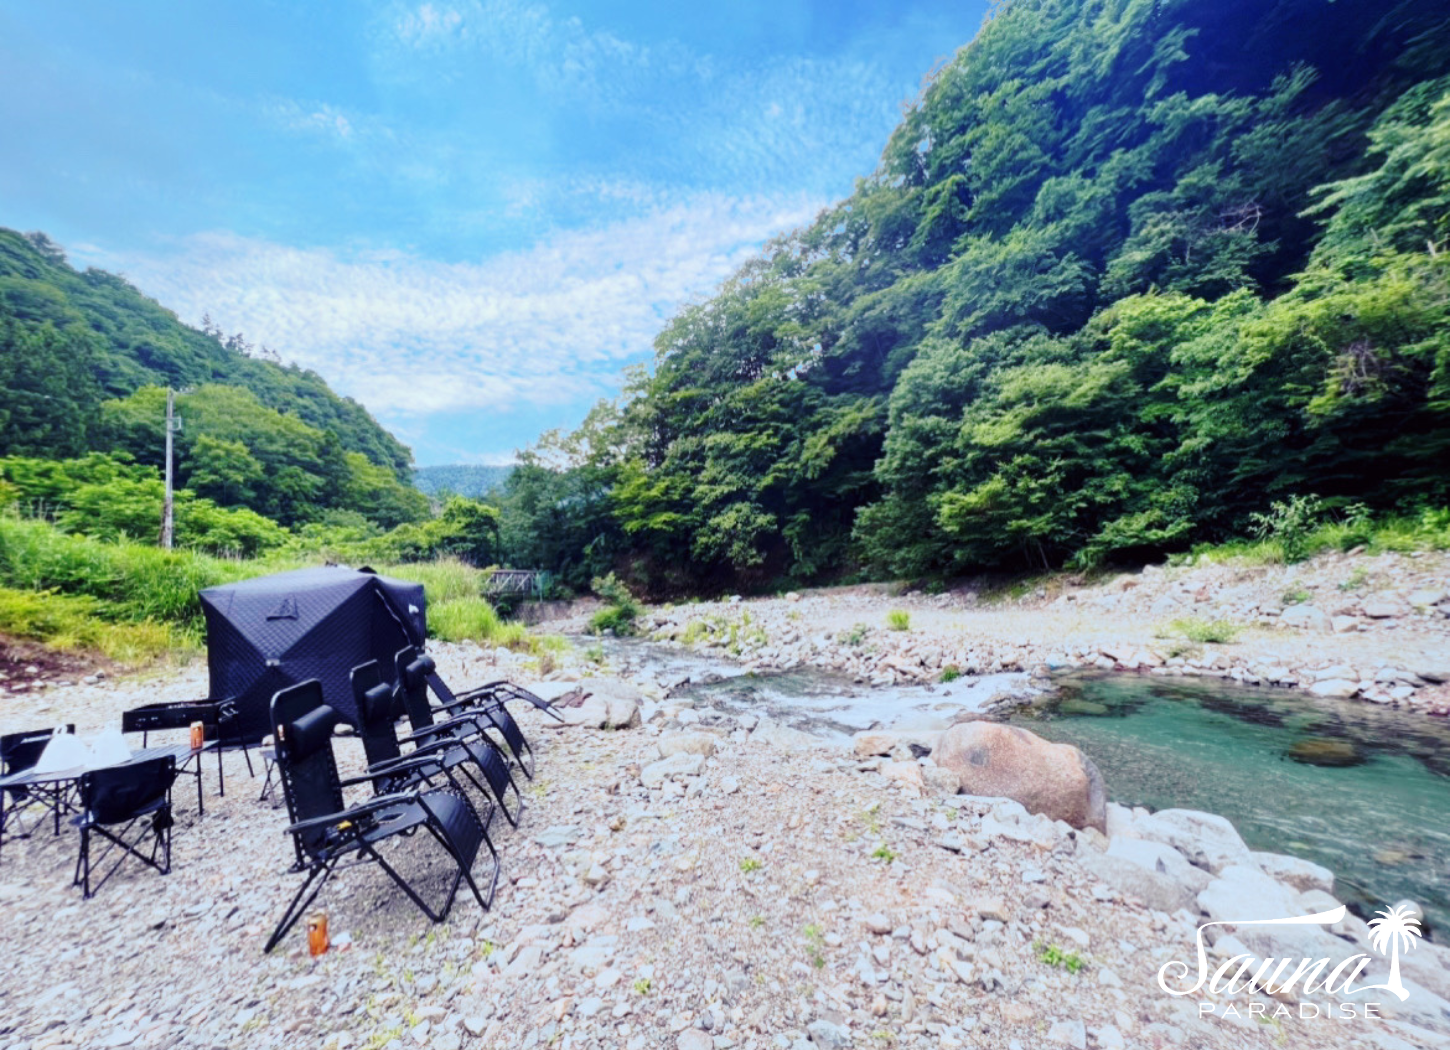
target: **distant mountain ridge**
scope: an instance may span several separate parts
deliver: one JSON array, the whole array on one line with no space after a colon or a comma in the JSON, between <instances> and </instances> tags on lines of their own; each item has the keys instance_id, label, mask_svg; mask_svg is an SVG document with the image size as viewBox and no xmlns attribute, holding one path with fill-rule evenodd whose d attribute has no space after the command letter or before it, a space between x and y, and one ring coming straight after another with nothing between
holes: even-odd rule
<instances>
[{"instance_id":1,"label":"distant mountain ridge","mask_svg":"<svg viewBox=\"0 0 1450 1050\"><path fill-rule=\"evenodd\" d=\"M473 498L481 498L501 489L515 469L514 465L495 466L477 465L445 465L415 468L412 478L414 486L431 497L446 492Z\"/></svg>"},{"instance_id":2,"label":"distant mountain ridge","mask_svg":"<svg viewBox=\"0 0 1450 1050\"><path fill-rule=\"evenodd\" d=\"M79 272L69 264L60 248L44 236L0 228L0 376L13 404L0 407L0 452L63 457L88 450L102 400L126 397L146 386L196 387L213 383L246 388L266 407L293 415L314 429L335 434L345 450L360 453L407 485L410 480L412 452L376 421L360 403L335 393L318 373L253 355L241 334L225 339L218 329L194 329L118 275L90 267Z\"/></svg>"}]
</instances>

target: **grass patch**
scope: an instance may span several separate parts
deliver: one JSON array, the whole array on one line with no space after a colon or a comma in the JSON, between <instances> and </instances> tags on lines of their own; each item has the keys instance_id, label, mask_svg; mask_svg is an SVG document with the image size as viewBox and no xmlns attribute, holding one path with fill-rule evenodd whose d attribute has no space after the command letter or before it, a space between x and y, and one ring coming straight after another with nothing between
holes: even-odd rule
<instances>
[{"instance_id":1,"label":"grass patch","mask_svg":"<svg viewBox=\"0 0 1450 1050\"><path fill-rule=\"evenodd\" d=\"M1296 588L1284 593L1281 597L1283 604L1287 606L1295 605L1304 603L1310 600L1312 596L1311 592L1303 588Z\"/></svg>"},{"instance_id":2,"label":"grass patch","mask_svg":"<svg viewBox=\"0 0 1450 1050\"><path fill-rule=\"evenodd\" d=\"M739 866L740 870L746 874L750 874L761 869L763 866L762 862L757 858L749 857L740 861Z\"/></svg>"},{"instance_id":3,"label":"grass patch","mask_svg":"<svg viewBox=\"0 0 1450 1050\"><path fill-rule=\"evenodd\" d=\"M837 639L839 643L852 648L858 647L864 643L869 634L870 629L865 623L857 623L847 631L841 633Z\"/></svg>"},{"instance_id":4,"label":"grass patch","mask_svg":"<svg viewBox=\"0 0 1450 1050\"><path fill-rule=\"evenodd\" d=\"M67 650L93 650L124 664L140 664L170 651L199 649L205 630L198 593L204 588L313 564L316 560L277 556L254 559L225 558L184 550L169 551L128 541L107 542L63 532L43 520L0 515L0 631ZM541 644L520 624L504 621L481 595L487 573L447 556L435 561L381 566L383 573L423 583L428 600L430 634L444 641L472 640L522 651L561 651L568 647L563 639Z\"/></svg>"},{"instance_id":5,"label":"grass patch","mask_svg":"<svg viewBox=\"0 0 1450 1050\"><path fill-rule=\"evenodd\" d=\"M449 642L474 641L521 652L535 652L539 645L523 623L504 621L488 601L480 597L461 597L435 605L430 601L428 616L429 633L432 637Z\"/></svg>"},{"instance_id":6,"label":"grass patch","mask_svg":"<svg viewBox=\"0 0 1450 1050\"><path fill-rule=\"evenodd\" d=\"M1352 572L1349 577L1337 585L1339 590L1346 593L1360 591L1368 585L1370 578L1369 573L1360 566Z\"/></svg>"},{"instance_id":7,"label":"grass patch","mask_svg":"<svg viewBox=\"0 0 1450 1050\"><path fill-rule=\"evenodd\" d=\"M826 963L824 951L824 932L818 924L808 924L803 931L803 935L808 947L808 954L811 965L817 969L823 968Z\"/></svg>"},{"instance_id":8,"label":"grass patch","mask_svg":"<svg viewBox=\"0 0 1450 1050\"><path fill-rule=\"evenodd\" d=\"M1194 547L1190 553L1170 559L1174 564L1193 564L1200 561L1219 563L1230 562L1250 565L1283 564L1303 560L1328 551L1348 551L1361 547L1368 553L1431 551L1450 550L1450 508L1426 509L1415 515L1399 515L1372 520L1358 508L1347 508L1331 520L1311 525L1301 522L1288 523L1287 536L1282 522L1268 524L1254 540L1234 540L1219 544L1203 544ZM1320 509L1320 515L1335 514Z\"/></svg>"},{"instance_id":9,"label":"grass patch","mask_svg":"<svg viewBox=\"0 0 1450 1050\"><path fill-rule=\"evenodd\" d=\"M939 677L939 681L943 683L949 683L962 677L962 673L960 669L954 665L947 665L941 671Z\"/></svg>"},{"instance_id":10,"label":"grass patch","mask_svg":"<svg viewBox=\"0 0 1450 1050\"><path fill-rule=\"evenodd\" d=\"M1240 632L1236 625L1226 620L1216 620L1210 621L1197 618L1187 618L1174 621L1171 626L1173 630L1189 641L1198 644L1230 644L1236 640Z\"/></svg>"},{"instance_id":11,"label":"grass patch","mask_svg":"<svg viewBox=\"0 0 1450 1050\"><path fill-rule=\"evenodd\" d=\"M1047 965L1064 969L1075 975L1085 968L1086 962L1077 951L1067 951L1054 944L1048 944L1041 942L1035 942L1033 946L1039 960Z\"/></svg>"},{"instance_id":12,"label":"grass patch","mask_svg":"<svg viewBox=\"0 0 1450 1050\"><path fill-rule=\"evenodd\" d=\"M872 852L871 857L884 863L889 865L896 860L898 855L886 844L882 843Z\"/></svg>"},{"instance_id":13,"label":"grass patch","mask_svg":"<svg viewBox=\"0 0 1450 1050\"><path fill-rule=\"evenodd\" d=\"M910 628L910 614L904 610L896 609L888 612L886 618L888 628L894 631L908 631Z\"/></svg>"},{"instance_id":14,"label":"grass patch","mask_svg":"<svg viewBox=\"0 0 1450 1050\"><path fill-rule=\"evenodd\" d=\"M87 650L99 653L122 664L132 666L150 661L174 650L198 648L199 638L174 626L149 620L133 623L112 623L100 616L101 602L86 596L68 596L42 591L21 591L0 587L0 633L39 642L63 651Z\"/></svg>"}]
</instances>

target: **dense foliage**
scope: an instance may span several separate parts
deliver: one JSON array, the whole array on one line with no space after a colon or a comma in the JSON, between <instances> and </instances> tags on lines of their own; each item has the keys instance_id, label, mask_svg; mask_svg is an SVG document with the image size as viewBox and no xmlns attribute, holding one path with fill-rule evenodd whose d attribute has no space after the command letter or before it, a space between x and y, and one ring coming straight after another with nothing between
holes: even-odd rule
<instances>
[{"instance_id":1,"label":"dense foliage","mask_svg":"<svg viewBox=\"0 0 1450 1050\"><path fill-rule=\"evenodd\" d=\"M0 453L62 457L107 448L105 435L93 432L102 400L128 397L145 387L198 388L214 384L246 389L260 405L292 417L315 432L329 434L343 449L359 453L403 483L410 482L411 454L355 401L335 395L317 373L277 363L273 353L252 347L241 333L227 337L208 323L202 331L182 324L174 314L141 294L122 277L93 268L80 272L69 266L61 249L42 234L24 235L0 227L0 378L8 394L0 408Z\"/></svg>"},{"instance_id":2,"label":"dense foliage","mask_svg":"<svg viewBox=\"0 0 1450 1050\"><path fill-rule=\"evenodd\" d=\"M634 376L620 405L603 405L575 436L549 440L508 479L503 528L506 551L580 583L614 565L662 589L824 577L854 571L916 575L990 566L1140 558L1249 530L1252 515L1296 494L1318 496L1325 512L1410 511L1450 500L1450 46L1450 12L1437 0L1007 0L968 47L935 75L890 139L878 170L810 226L777 239L704 302L681 311L658 338L653 371Z\"/></svg>"},{"instance_id":3,"label":"dense foliage","mask_svg":"<svg viewBox=\"0 0 1450 1050\"><path fill-rule=\"evenodd\" d=\"M174 492L175 546L212 554L251 558L271 551L301 558L320 556L350 562L421 562L449 555L481 568L496 563L500 550L498 509L464 497L448 497L436 514L421 521L405 520L388 530L354 510L329 513L325 522L307 521L290 529L246 507L225 505L185 486ZM157 542L165 489L158 469L134 462L125 451L63 460L0 456L0 510L13 516L47 520L63 532L105 542ZM219 469L191 472L195 487L204 492L217 483ZM340 462L344 468L358 469L364 478L375 469L350 452ZM399 485L389 474L373 480L389 492ZM358 475L344 475L347 484L359 484ZM422 495L411 489L403 491L421 501ZM239 454L249 454L238 441Z\"/></svg>"}]
</instances>

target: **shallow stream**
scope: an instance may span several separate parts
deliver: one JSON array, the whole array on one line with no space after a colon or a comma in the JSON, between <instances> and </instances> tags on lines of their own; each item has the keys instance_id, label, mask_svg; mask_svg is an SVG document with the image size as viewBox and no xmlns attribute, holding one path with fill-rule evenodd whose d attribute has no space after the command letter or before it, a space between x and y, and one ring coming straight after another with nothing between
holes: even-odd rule
<instances>
[{"instance_id":1,"label":"shallow stream","mask_svg":"<svg viewBox=\"0 0 1450 1050\"><path fill-rule=\"evenodd\" d=\"M1218 813L1233 821L1251 847L1305 857L1336 872L1336 896L1363 915L1407 897L1419 902L1442 941L1450 929L1450 723L1357 701L1324 700L1295 690L1245 687L1216 681L1128 675L1073 674L1059 678L1056 690L990 716L1031 729L1044 737L1077 744L1100 766L1112 801L1156 809L1182 807ZM647 642L613 642L607 647L611 663L670 683L690 677L671 694L727 711L767 715L819 735L843 735L874 726L921 729L943 728L967 712L988 710L995 696L1028 693L1023 675L999 675L926 687L870 688L815 669L746 676L736 666Z\"/></svg>"}]
</instances>

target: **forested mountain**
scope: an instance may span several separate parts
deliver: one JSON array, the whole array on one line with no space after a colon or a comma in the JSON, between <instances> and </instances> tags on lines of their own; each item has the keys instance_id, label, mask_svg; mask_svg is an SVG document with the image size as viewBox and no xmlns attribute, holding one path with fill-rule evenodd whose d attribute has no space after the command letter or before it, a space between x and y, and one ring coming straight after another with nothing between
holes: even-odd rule
<instances>
[{"instance_id":1,"label":"forested mountain","mask_svg":"<svg viewBox=\"0 0 1450 1050\"><path fill-rule=\"evenodd\" d=\"M166 386L181 390L176 403L183 422L175 454L178 486L220 507L244 507L286 527L327 520L387 528L428 518L427 498L411 486L411 453L353 400L336 396L318 374L255 356L243 337L193 329L115 275L94 269L76 272L47 237L0 229L0 442L0 480L17 484L22 494L55 489L43 514L65 506L42 464L95 453L114 454L148 471L55 467L54 477L110 486L98 495L113 502L137 499L136 521L157 519L165 444Z\"/></svg>"},{"instance_id":2,"label":"forested mountain","mask_svg":"<svg viewBox=\"0 0 1450 1050\"><path fill-rule=\"evenodd\" d=\"M247 388L263 406L292 415L315 430L333 432L346 450L360 453L404 482L410 481L411 453L354 401L337 396L316 373L252 355L244 337L193 329L117 275L91 268L79 272L68 264L61 249L42 235L25 235L0 227L0 377L9 396L0 408L0 454L70 456L94 447L92 432L101 400L127 396L146 386L182 388L218 384Z\"/></svg>"},{"instance_id":3,"label":"forested mountain","mask_svg":"<svg viewBox=\"0 0 1450 1050\"><path fill-rule=\"evenodd\" d=\"M413 484L430 497L446 493L475 498L487 496L501 489L514 469L511 465L505 466L477 465L444 465L416 468L413 474Z\"/></svg>"},{"instance_id":4,"label":"forested mountain","mask_svg":"<svg viewBox=\"0 0 1450 1050\"><path fill-rule=\"evenodd\" d=\"M1139 558L1242 531L1251 514L1293 494L1317 494L1329 509L1410 510L1450 498L1450 9L1440 0L1006 0L974 41L934 76L887 143L879 168L808 227L779 237L706 301L678 313L658 339L653 370L633 376L622 404L602 406L576 435L554 436L511 477L504 526L524 562L546 564L577 580L615 566L660 589L832 575L858 568L895 575ZM576 465L566 472L545 467L563 454Z\"/></svg>"}]
</instances>

